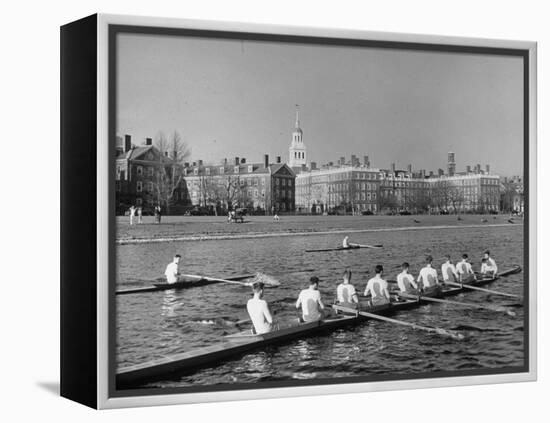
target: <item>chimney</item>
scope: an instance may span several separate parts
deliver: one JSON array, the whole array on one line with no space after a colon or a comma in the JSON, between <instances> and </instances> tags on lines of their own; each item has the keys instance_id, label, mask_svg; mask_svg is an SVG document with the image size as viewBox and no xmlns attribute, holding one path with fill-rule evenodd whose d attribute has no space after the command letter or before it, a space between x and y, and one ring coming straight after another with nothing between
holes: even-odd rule
<instances>
[{"instance_id":1,"label":"chimney","mask_svg":"<svg viewBox=\"0 0 550 423\"><path fill-rule=\"evenodd\" d=\"M127 133L124 137L124 151L126 152L130 150L131 148L131 135L127 135Z\"/></svg>"},{"instance_id":2,"label":"chimney","mask_svg":"<svg viewBox=\"0 0 550 423\"><path fill-rule=\"evenodd\" d=\"M227 158L224 158L223 163L225 165L227 165Z\"/></svg>"},{"instance_id":3,"label":"chimney","mask_svg":"<svg viewBox=\"0 0 550 423\"><path fill-rule=\"evenodd\" d=\"M198 160L198 165L201 166L203 165L203 160L201 159L202 160Z\"/></svg>"},{"instance_id":4,"label":"chimney","mask_svg":"<svg viewBox=\"0 0 550 423\"><path fill-rule=\"evenodd\" d=\"M152 146L152 138L146 138L146 146Z\"/></svg>"},{"instance_id":5,"label":"chimney","mask_svg":"<svg viewBox=\"0 0 550 423\"><path fill-rule=\"evenodd\" d=\"M168 157L168 151L165 151L164 155L165 153L165 157Z\"/></svg>"},{"instance_id":6,"label":"chimney","mask_svg":"<svg viewBox=\"0 0 550 423\"><path fill-rule=\"evenodd\" d=\"M444 170L440 168L439 170L438 168L438 176L440 177L444 175Z\"/></svg>"},{"instance_id":7,"label":"chimney","mask_svg":"<svg viewBox=\"0 0 550 423\"><path fill-rule=\"evenodd\" d=\"M434 176L434 172L432 170L431 172L430 170L429 175L430 178Z\"/></svg>"},{"instance_id":8,"label":"chimney","mask_svg":"<svg viewBox=\"0 0 550 423\"><path fill-rule=\"evenodd\" d=\"M192 166L195 167L196 167L196 162L194 162L196 161L192 162Z\"/></svg>"},{"instance_id":9,"label":"chimney","mask_svg":"<svg viewBox=\"0 0 550 423\"><path fill-rule=\"evenodd\" d=\"M394 175L395 174L395 170L396 168L395 163L392 163L391 166L391 171Z\"/></svg>"},{"instance_id":10,"label":"chimney","mask_svg":"<svg viewBox=\"0 0 550 423\"><path fill-rule=\"evenodd\" d=\"M351 157L351 165L354 166L359 165L357 158L355 154L352 154Z\"/></svg>"},{"instance_id":11,"label":"chimney","mask_svg":"<svg viewBox=\"0 0 550 423\"><path fill-rule=\"evenodd\" d=\"M489 174L490 172L490 165L488 164L486 164L486 173Z\"/></svg>"},{"instance_id":12,"label":"chimney","mask_svg":"<svg viewBox=\"0 0 550 423\"><path fill-rule=\"evenodd\" d=\"M330 161L329 163L328 161L328 166L332 167L334 164L334 162Z\"/></svg>"},{"instance_id":13,"label":"chimney","mask_svg":"<svg viewBox=\"0 0 550 423\"><path fill-rule=\"evenodd\" d=\"M269 167L269 156L268 154L264 154L264 167L267 168Z\"/></svg>"},{"instance_id":14,"label":"chimney","mask_svg":"<svg viewBox=\"0 0 550 423\"><path fill-rule=\"evenodd\" d=\"M244 164L246 163L246 158L241 158L241 162L239 163Z\"/></svg>"},{"instance_id":15,"label":"chimney","mask_svg":"<svg viewBox=\"0 0 550 423\"><path fill-rule=\"evenodd\" d=\"M426 172L423 168L421 171L420 169L420 176L423 180L425 178Z\"/></svg>"},{"instance_id":16,"label":"chimney","mask_svg":"<svg viewBox=\"0 0 550 423\"><path fill-rule=\"evenodd\" d=\"M317 165L316 162L311 162L310 165L311 170L315 170L317 169Z\"/></svg>"},{"instance_id":17,"label":"chimney","mask_svg":"<svg viewBox=\"0 0 550 423\"><path fill-rule=\"evenodd\" d=\"M345 157L343 156L341 157L340 158L339 164L342 166L346 165L345 164Z\"/></svg>"},{"instance_id":18,"label":"chimney","mask_svg":"<svg viewBox=\"0 0 550 423\"><path fill-rule=\"evenodd\" d=\"M188 168L189 166L189 162L185 162L184 165L185 168Z\"/></svg>"},{"instance_id":19,"label":"chimney","mask_svg":"<svg viewBox=\"0 0 550 423\"><path fill-rule=\"evenodd\" d=\"M366 154L363 158L363 163L366 167L370 167L369 156L367 155Z\"/></svg>"},{"instance_id":20,"label":"chimney","mask_svg":"<svg viewBox=\"0 0 550 423\"><path fill-rule=\"evenodd\" d=\"M480 164L476 164L475 169L475 173L477 174L481 173L481 166Z\"/></svg>"},{"instance_id":21,"label":"chimney","mask_svg":"<svg viewBox=\"0 0 550 423\"><path fill-rule=\"evenodd\" d=\"M276 159L276 163L279 164L281 163L281 156L277 156Z\"/></svg>"},{"instance_id":22,"label":"chimney","mask_svg":"<svg viewBox=\"0 0 550 423\"><path fill-rule=\"evenodd\" d=\"M471 166L469 165L466 166L466 171L468 174L471 173Z\"/></svg>"},{"instance_id":23,"label":"chimney","mask_svg":"<svg viewBox=\"0 0 550 423\"><path fill-rule=\"evenodd\" d=\"M407 167L407 172L410 174L412 174L412 164L408 164Z\"/></svg>"},{"instance_id":24,"label":"chimney","mask_svg":"<svg viewBox=\"0 0 550 423\"><path fill-rule=\"evenodd\" d=\"M234 160L235 165L238 166L239 164L239 157L235 157Z\"/></svg>"}]
</instances>

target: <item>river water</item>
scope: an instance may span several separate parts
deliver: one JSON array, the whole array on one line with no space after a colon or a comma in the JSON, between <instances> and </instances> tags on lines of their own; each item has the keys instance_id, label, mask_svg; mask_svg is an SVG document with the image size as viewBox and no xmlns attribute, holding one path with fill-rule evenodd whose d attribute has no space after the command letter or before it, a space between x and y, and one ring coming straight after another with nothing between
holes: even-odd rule
<instances>
[{"instance_id":1,"label":"river water","mask_svg":"<svg viewBox=\"0 0 550 423\"><path fill-rule=\"evenodd\" d=\"M413 274L417 275L426 254L431 253L439 270L444 254L450 253L456 261L463 252L469 253L475 269L479 269L479 259L484 249L490 249L501 270L523 263L523 225L491 226L492 221L484 226L472 228L429 229L429 217L421 217L423 228L418 230L400 230L412 220L389 217L366 221L364 217L332 218L329 225L320 225L312 218L289 217L276 231L285 232L285 223L291 231L310 232L346 228L353 242L385 245L381 250L364 249L340 252L304 253L305 249L338 246L343 238L341 233L234 239L117 245L117 288L121 289L146 283L135 281L159 278L174 253L182 254L181 272L223 277L260 271L281 280L281 287L267 289L265 295L267 302L278 301L271 307L279 322L289 322L297 318L294 300L313 274L321 278L320 290L326 303L332 302L343 271L348 268L353 271L352 283L362 292L376 264L383 264L387 279L395 279L400 263L408 260ZM173 387L215 384L363 376L424 374L430 372L482 369L495 370L524 364L523 309L514 307L515 317L484 310L461 308L445 304L432 304L399 313L394 318L424 325L461 330L467 337L462 341L455 341L383 322L369 321L354 327L258 350L219 365L168 380L152 382L139 387ZM117 296L117 364L120 368L211 345L227 334L239 331L230 323L246 318L245 304L250 296L249 288L235 285L217 284L188 290L155 292ZM222 217L168 223L177 227L180 234L223 232ZM515 294L523 294L523 272L499 280L488 287ZM503 298L479 292L468 292L449 299L495 305L511 302ZM154 234L165 227L146 224L135 229L141 237ZM377 232L354 232L377 226L396 229ZM131 234L132 230L121 221L119 234ZM232 223L228 232L251 230ZM446 222L437 217L430 223L440 225ZM478 218L468 216L472 224L481 222Z\"/></svg>"}]
</instances>

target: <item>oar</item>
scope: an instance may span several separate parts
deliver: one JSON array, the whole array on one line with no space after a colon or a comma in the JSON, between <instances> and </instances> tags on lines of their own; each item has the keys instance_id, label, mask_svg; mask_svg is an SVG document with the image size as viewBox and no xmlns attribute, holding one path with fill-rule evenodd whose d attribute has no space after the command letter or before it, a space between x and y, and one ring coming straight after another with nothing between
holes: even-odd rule
<instances>
[{"instance_id":1,"label":"oar","mask_svg":"<svg viewBox=\"0 0 550 423\"><path fill-rule=\"evenodd\" d=\"M414 329L422 330L430 333L434 333L442 336L449 337L456 340L464 340L464 335L458 332L441 328L435 327L430 327L422 326L417 324L399 320L390 318L383 316L363 311L359 311L351 308L344 307L337 305L333 305L333 308L344 312L358 314L362 316L391 323L397 324L410 327Z\"/></svg>"},{"instance_id":2,"label":"oar","mask_svg":"<svg viewBox=\"0 0 550 423\"><path fill-rule=\"evenodd\" d=\"M383 245L381 244L370 245L364 244L351 244L349 245L357 246L363 248L369 248L378 249L383 248Z\"/></svg>"},{"instance_id":3,"label":"oar","mask_svg":"<svg viewBox=\"0 0 550 423\"><path fill-rule=\"evenodd\" d=\"M475 286L467 284L463 284L455 282L449 281L445 281L442 283L444 283L451 286L459 287L463 287L468 289L475 290L492 294L504 296L519 299L521 299L521 297L516 295L488 289Z\"/></svg>"},{"instance_id":4,"label":"oar","mask_svg":"<svg viewBox=\"0 0 550 423\"><path fill-rule=\"evenodd\" d=\"M235 284L243 286L250 286L252 285L248 282L243 282L224 279L218 278L209 277L200 275L185 274L181 274L180 276L190 278L196 278L209 281L216 282L232 284Z\"/></svg>"},{"instance_id":5,"label":"oar","mask_svg":"<svg viewBox=\"0 0 550 423\"><path fill-rule=\"evenodd\" d=\"M418 296L407 294L399 293L397 294L401 297L410 299L419 298L424 301L441 303L465 307L475 308L488 310L496 312L503 312L511 316L516 316L515 312L506 308L507 307L497 306L483 305L467 302L461 302L436 298L432 297L424 296Z\"/></svg>"}]
</instances>

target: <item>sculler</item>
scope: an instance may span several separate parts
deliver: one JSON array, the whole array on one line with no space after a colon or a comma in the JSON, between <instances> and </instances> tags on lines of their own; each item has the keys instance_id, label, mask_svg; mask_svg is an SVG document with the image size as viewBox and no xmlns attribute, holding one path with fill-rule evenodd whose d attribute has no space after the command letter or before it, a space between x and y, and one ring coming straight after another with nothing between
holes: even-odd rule
<instances>
[{"instance_id":1,"label":"sculler","mask_svg":"<svg viewBox=\"0 0 550 423\"><path fill-rule=\"evenodd\" d=\"M179 262L181 258L181 255L177 254L174 257L173 261L167 265L165 272L166 279L169 284L178 282L178 277L180 276L179 267Z\"/></svg>"},{"instance_id":2,"label":"sculler","mask_svg":"<svg viewBox=\"0 0 550 423\"><path fill-rule=\"evenodd\" d=\"M312 322L320 320L323 318L323 313L324 307L318 287L319 279L315 276L311 276L309 284L309 288L301 291L296 303L296 308L302 308L302 320L305 322Z\"/></svg>"},{"instance_id":3,"label":"sculler","mask_svg":"<svg viewBox=\"0 0 550 423\"><path fill-rule=\"evenodd\" d=\"M247 310L253 325L255 334L264 334L272 331L273 319L267 303L263 298L264 290L264 284L261 282L257 282L253 284L253 298L249 299L247 303Z\"/></svg>"},{"instance_id":4,"label":"sculler","mask_svg":"<svg viewBox=\"0 0 550 423\"><path fill-rule=\"evenodd\" d=\"M459 282L467 282L475 280L475 275L471 265L468 261L468 255L463 253L462 257L462 261L457 264L457 269L459 276Z\"/></svg>"},{"instance_id":5,"label":"sculler","mask_svg":"<svg viewBox=\"0 0 550 423\"><path fill-rule=\"evenodd\" d=\"M487 249L484 253L484 257L482 258L486 260L485 270L483 264L482 265L481 273L484 275L488 275L492 277L495 277L498 271L498 269L497 265L495 261L490 255L490 251Z\"/></svg>"},{"instance_id":6,"label":"sculler","mask_svg":"<svg viewBox=\"0 0 550 423\"><path fill-rule=\"evenodd\" d=\"M455 266L451 261L451 257L448 253L445 257L446 261L443 264L441 270L444 282L455 282L459 281L459 275Z\"/></svg>"},{"instance_id":7,"label":"sculler","mask_svg":"<svg viewBox=\"0 0 550 423\"><path fill-rule=\"evenodd\" d=\"M418 291L418 285L415 283L414 278L409 272L408 274L409 268L409 263L405 262L402 265L402 272L397 275L397 283L401 293L416 294Z\"/></svg>"},{"instance_id":8,"label":"sculler","mask_svg":"<svg viewBox=\"0 0 550 423\"><path fill-rule=\"evenodd\" d=\"M352 274L350 270L346 270L343 275L343 282L337 286L337 299L338 303L343 304L358 303L358 298L354 286L350 283Z\"/></svg>"},{"instance_id":9,"label":"sculler","mask_svg":"<svg viewBox=\"0 0 550 423\"><path fill-rule=\"evenodd\" d=\"M421 288L424 292L429 291L434 291L440 289L438 282L438 277L437 270L432 267L432 263L433 259L429 254L426 258L426 267L422 268L417 279L417 282L422 282Z\"/></svg>"},{"instance_id":10,"label":"sculler","mask_svg":"<svg viewBox=\"0 0 550 423\"><path fill-rule=\"evenodd\" d=\"M370 294L372 297L371 304L375 306L382 305L386 304L390 302L390 295L388 289L388 285L387 281L382 278L383 269L383 265L376 265L375 270L376 275L368 281L364 294L366 296Z\"/></svg>"}]
</instances>

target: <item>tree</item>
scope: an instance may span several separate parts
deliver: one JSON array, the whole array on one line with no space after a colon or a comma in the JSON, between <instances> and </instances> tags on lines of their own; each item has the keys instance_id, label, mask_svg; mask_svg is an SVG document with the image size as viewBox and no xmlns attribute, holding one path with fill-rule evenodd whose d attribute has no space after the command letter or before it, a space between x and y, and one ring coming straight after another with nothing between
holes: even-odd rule
<instances>
[{"instance_id":1,"label":"tree","mask_svg":"<svg viewBox=\"0 0 550 423\"><path fill-rule=\"evenodd\" d=\"M161 130L155 138L155 147L160 151L159 160L159 165L157 170L154 184L157 201L165 206L167 213L174 201L175 194L184 178L184 163L190 156L191 150L187 144L182 138L178 131L174 131L169 140Z\"/></svg>"},{"instance_id":2,"label":"tree","mask_svg":"<svg viewBox=\"0 0 550 423\"><path fill-rule=\"evenodd\" d=\"M458 209L463 205L464 201L464 196L462 190L456 187L452 187L448 189L448 200L451 205L452 205L454 213L457 214L457 209Z\"/></svg>"}]
</instances>

